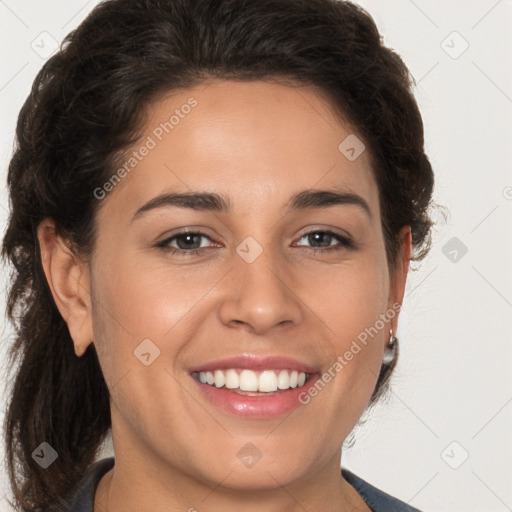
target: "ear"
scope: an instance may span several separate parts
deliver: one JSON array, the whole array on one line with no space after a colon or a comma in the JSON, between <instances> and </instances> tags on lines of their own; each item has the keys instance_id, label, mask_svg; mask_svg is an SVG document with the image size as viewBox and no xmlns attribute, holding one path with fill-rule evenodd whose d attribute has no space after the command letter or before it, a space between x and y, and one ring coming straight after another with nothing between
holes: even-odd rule
<instances>
[{"instance_id":1,"label":"ear","mask_svg":"<svg viewBox=\"0 0 512 512\"><path fill-rule=\"evenodd\" d=\"M58 233L53 219L46 218L38 224L37 235L41 252L42 265L50 289L57 307L68 327L73 342L76 355L81 357L93 339L91 298L90 291L90 274L88 265L72 252L66 240Z\"/></svg>"},{"instance_id":2,"label":"ear","mask_svg":"<svg viewBox=\"0 0 512 512\"><path fill-rule=\"evenodd\" d=\"M402 305L404 296L407 277L409 268L410 258L412 247L412 235L410 226L404 226L401 230L398 236L399 240L399 248L395 264L391 273L390 294L388 307L395 309L392 305L398 304ZM397 314L393 317L392 324L393 333L396 333L399 314L397 310Z\"/></svg>"}]
</instances>

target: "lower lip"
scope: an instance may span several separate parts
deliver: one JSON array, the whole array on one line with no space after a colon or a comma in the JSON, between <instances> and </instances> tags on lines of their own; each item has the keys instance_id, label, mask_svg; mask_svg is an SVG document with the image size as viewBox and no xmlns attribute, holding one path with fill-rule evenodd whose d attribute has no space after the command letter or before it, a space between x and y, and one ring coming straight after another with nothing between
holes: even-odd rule
<instances>
[{"instance_id":1,"label":"lower lip","mask_svg":"<svg viewBox=\"0 0 512 512\"><path fill-rule=\"evenodd\" d=\"M231 414L244 417L261 418L272 418L287 414L304 404L299 400L299 396L303 393L320 378L320 374L313 374L303 386L278 392L274 394L255 396L242 395L225 388L217 388L203 383L191 376L192 380L196 383L202 393L210 402Z\"/></svg>"}]
</instances>

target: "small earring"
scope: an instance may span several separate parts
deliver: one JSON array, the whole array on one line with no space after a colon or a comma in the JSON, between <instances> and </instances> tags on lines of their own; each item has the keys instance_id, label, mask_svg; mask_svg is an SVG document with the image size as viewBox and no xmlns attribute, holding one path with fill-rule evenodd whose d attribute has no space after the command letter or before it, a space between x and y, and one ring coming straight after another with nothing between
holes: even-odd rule
<instances>
[{"instance_id":1,"label":"small earring","mask_svg":"<svg viewBox=\"0 0 512 512\"><path fill-rule=\"evenodd\" d=\"M396 352L398 340L393 334L390 328L390 339L388 343L385 348L383 358L383 364L387 365L393 362L396 357Z\"/></svg>"}]
</instances>

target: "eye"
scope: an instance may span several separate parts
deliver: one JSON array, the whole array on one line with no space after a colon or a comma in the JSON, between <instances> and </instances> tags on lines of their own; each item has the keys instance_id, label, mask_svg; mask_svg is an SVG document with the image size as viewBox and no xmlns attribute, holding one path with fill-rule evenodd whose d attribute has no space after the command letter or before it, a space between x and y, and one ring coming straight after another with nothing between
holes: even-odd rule
<instances>
[{"instance_id":1,"label":"eye","mask_svg":"<svg viewBox=\"0 0 512 512\"><path fill-rule=\"evenodd\" d=\"M198 231L194 232L190 231L191 232L183 232L172 236L156 245L164 251L168 251L172 253L180 252L186 255L199 254L206 248L201 243L201 239L205 238L212 241L210 237L204 233ZM177 246L171 246L175 242Z\"/></svg>"},{"instance_id":2,"label":"eye","mask_svg":"<svg viewBox=\"0 0 512 512\"><path fill-rule=\"evenodd\" d=\"M326 251L346 249L354 249L354 244L350 239L346 237L328 230L318 230L309 232L303 235L299 240L306 238L309 243L316 244L320 244L320 247L311 247L315 253L317 250ZM338 241L338 245L330 245L334 241Z\"/></svg>"},{"instance_id":3,"label":"eye","mask_svg":"<svg viewBox=\"0 0 512 512\"><path fill-rule=\"evenodd\" d=\"M202 239L206 239L213 243L213 240L206 234L200 231L189 231L176 234L168 238L157 244L157 247L164 251L172 254L179 253L184 256L191 255L196 255L201 253L209 247L202 244ZM299 240L306 238L309 243L314 244L320 244L319 247L298 246L307 249L313 250L313 252L322 251L332 251L356 248L350 239L346 237L328 230L318 230L305 233ZM333 241L339 243L332 245Z\"/></svg>"}]
</instances>

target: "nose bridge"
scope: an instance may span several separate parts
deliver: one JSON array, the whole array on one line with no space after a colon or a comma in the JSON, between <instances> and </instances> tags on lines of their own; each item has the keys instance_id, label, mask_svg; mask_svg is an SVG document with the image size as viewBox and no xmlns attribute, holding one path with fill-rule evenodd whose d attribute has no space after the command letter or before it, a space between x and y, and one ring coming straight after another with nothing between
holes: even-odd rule
<instances>
[{"instance_id":1,"label":"nose bridge","mask_svg":"<svg viewBox=\"0 0 512 512\"><path fill-rule=\"evenodd\" d=\"M300 302L290 288L287 277L289 273L283 266L284 262L274 251L271 238L267 232L259 236L261 243L253 236L248 236L239 243L235 250L233 274L231 278L228 294L224 298L221 310L222 321L227 324L232 323L241 323L248 324L254 331L261 332L283 323L300 321L301 313Z\"/></svg>"}]
</instances>

